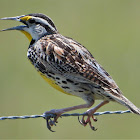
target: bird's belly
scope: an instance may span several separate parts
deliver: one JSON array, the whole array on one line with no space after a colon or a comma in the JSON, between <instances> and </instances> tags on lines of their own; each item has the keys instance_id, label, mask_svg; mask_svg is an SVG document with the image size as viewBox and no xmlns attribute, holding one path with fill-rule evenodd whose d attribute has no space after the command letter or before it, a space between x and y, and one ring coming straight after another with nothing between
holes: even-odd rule
<instances>
[{"instance_id":1,"label":"bird's belly","mask_svg":"<svg viewBox=\"0 0 140 140\"><path fill-rule=\"evenodd\" d=\"M45 75L40 72L39 72L45 81L47 81L51 86L59 91L69 95L71 95L83 98L83 99L87 100L88 97L88 100L109 100L113 101L113 99L109 96L106 95L104 91L94 88L95 87L90 88L86 85L85 84L76 82L61 76L60 75L52 74L48 73L50 74Z\"/></svg>"},{"instance_id":2,"label":"bird's belly","mask_svg":"<svg viewBox=\"0 0 140 140\"><path fill-rule=\"evenodd\" d=\"M39 72L43 79L46 79L44 80L50 84L50 85L61 92L65 93L66 94L76 96L83 98L89 94L93 95L92 94L92 93L90 89L86 87L84 87L79 83L67 78L57 74L47 72L49 73L45 74L44 74L40 72Z\"/></svg>"}]
</instances>

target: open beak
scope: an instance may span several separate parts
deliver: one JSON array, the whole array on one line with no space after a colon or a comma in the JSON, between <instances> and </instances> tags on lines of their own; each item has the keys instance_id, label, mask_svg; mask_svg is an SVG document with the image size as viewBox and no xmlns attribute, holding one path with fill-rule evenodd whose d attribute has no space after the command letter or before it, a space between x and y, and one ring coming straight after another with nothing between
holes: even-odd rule
<instances>
[{"instance_id":1,"label":"open beak","mask_svg":"<svg viewBox=\"0 0 140 140\"><path fill-rule=\"evenodd\" d=\"M16 17L9 17L1 18L0 20L13 20L21 22L25 24L26 25L21 25L9 28L1 30L0 31L4 31L13 30L19 30L24 31L24 28L27 27L28 27L23 20L19 19L25 16L18 16Z\"/></svg>"}]
</instances>

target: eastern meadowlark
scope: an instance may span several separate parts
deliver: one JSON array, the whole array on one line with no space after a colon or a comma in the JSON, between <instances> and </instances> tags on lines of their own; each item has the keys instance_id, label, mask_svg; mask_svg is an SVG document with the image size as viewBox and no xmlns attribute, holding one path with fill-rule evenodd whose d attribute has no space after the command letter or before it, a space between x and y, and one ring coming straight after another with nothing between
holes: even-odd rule
<instances>
[{"instance_id":1,"label":"eastern meadowlark","mask_svg":"<svg viewBox=\"0 0 140 140\"><path fill-rule=\"evenodd\" d=\"M27 52L27 56L36 69L45 80L52 86L58 90L69 95L72 95L80 97L86 101L86 104L79 105L61 109L56 109L49 111L45 112L46 114L51 113L56 115L53 121L49 118L45 118L47 121L47 125L48 129L52 131L51 126L55 124L62 113L78 109L87 108L91 107L94 103L95 100L102 100L102 102L98 105L93 108L87 110L86 112L89 116L85 120L84 115L80 121L80 123L85 126L88 124L90 125L91 129L95 130L91 123L91 119L96 120L93 115L96 111L98 109L110 101L114 101L119 103L125 106L129 109L134 113L140 115L140 110L131 102L125 97L123 95L121 91L115 82L107 72L103 68L94 58L90 52L83 46L79 43L71 38L61 35L58 31L52 20L48 16L38 13L31 14L14 17L8 17L0 19L2 20L15 20L25 24L18 26L2 30L0 31L14 30L18 30L25 34L29 38L30 44Z\"/></svg>"}]
</instances>

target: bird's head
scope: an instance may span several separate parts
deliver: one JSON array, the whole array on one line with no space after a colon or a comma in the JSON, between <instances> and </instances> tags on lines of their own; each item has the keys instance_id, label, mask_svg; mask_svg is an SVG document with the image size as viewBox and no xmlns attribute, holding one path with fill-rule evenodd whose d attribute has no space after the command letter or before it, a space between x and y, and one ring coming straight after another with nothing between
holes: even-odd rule
<instances>
[{"instance_id":1,"label":"bird's head","mask_svg":"<svg viewBox=\"0 0 140 140\"><path fill-rule=\"evenodd\" d=\"M37 41L37 40L45 35L55 34L58 33L58 32L52 20L47 16L42 14L36 13L35 14L31 14L25 15L14 17L9 17L1 18L0 20L15 20L20 22L24 24L25 25L21 25L14 27L1 30L2 31L14 30L18 30L25 34L29 40L30 41L32 40Z\"/></svg>"}]
</instances>

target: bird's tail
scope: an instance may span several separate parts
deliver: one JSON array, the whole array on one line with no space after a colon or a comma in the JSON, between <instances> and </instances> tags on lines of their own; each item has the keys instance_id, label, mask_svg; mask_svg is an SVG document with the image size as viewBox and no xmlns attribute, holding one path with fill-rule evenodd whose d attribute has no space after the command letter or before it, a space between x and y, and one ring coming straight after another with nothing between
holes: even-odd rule
<instances>
[{"instance_id":1,"label":"bird's tail","mask_svg":"<svg viewBox=\"0 0 140 140\"><path fill-rule=\"evenodd\" d=\"M121 100L117 100L119 103L125 106L133 113L140 115L140 109L138 108L131 102L125 97L122 95L121 96Z\"/></svg>"}]
</instances>

